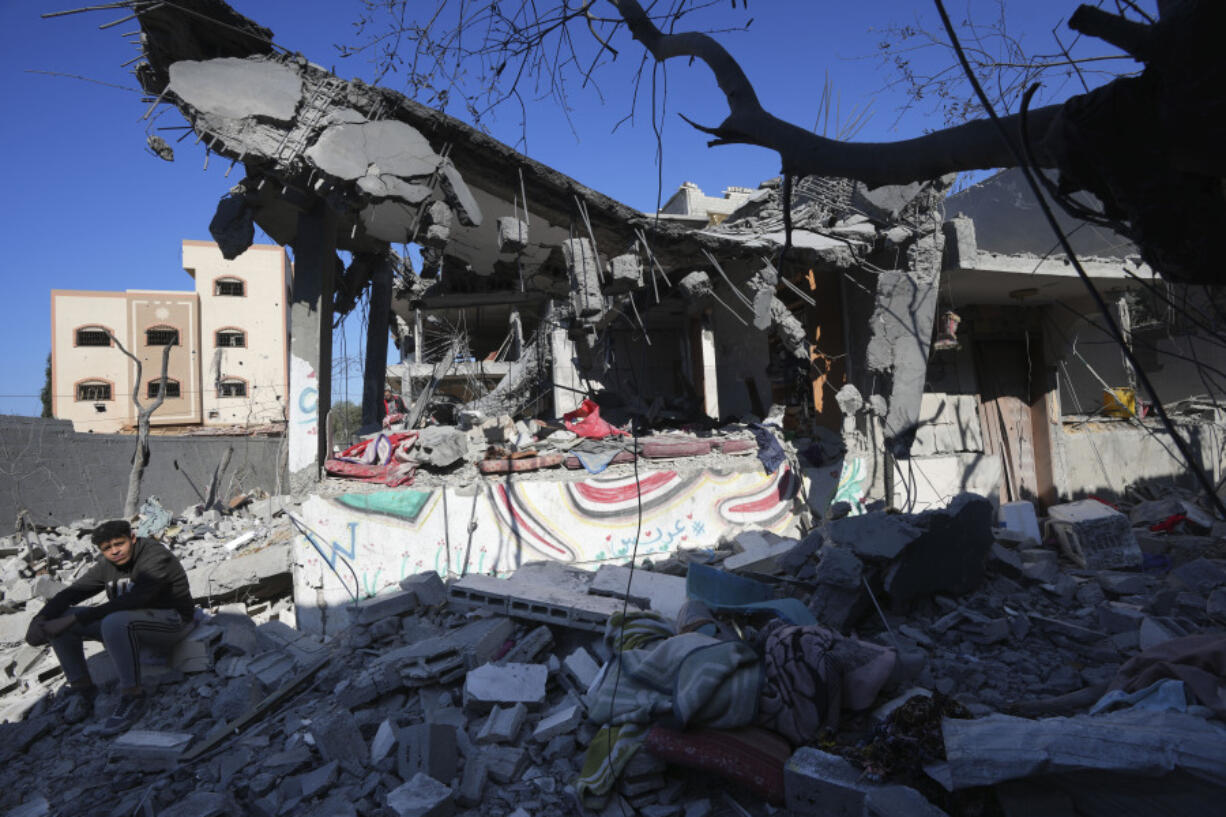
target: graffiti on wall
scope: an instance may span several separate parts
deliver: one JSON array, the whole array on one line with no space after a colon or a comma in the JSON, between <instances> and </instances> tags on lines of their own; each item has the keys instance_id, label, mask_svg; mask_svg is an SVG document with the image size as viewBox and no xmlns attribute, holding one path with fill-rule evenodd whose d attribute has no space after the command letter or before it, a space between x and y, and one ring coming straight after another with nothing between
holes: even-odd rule
<instances>
[{"instance_id":1,"label":"graffiti on wall","mask_svg":"<svg viewBox=\"0 0 1226 817\"><path fill-rule=\"evenodd\" d=\"M309 534L299 538L295 568L295 589L322 589L327 604L343 604L353 597L370 596L408 576L430 569L444 576L471 573L507 574L529 561L550 560L591 567L603 562L711 546L745 528L765 529L784 534L795 532L793 501L801 488L800 479L786 466L767 476L760 471L653 471L642 474L637 484L633 476L604 476L575 481L499 479L466 488L397 489L325 498L312 496L302 507Z\"/></svg>"},{"instance_id":2,"label":"graffiti on wall","mask_svg":"<svg viewBox=\"0 0 1226 817\"><path fill-rule=\"evenodd\" d=\"M291 474L315 465L318 445L318 383L314 367L301 357L290 354L290 388L288 434L288 468Z\"/></svg>"}]
</instances>

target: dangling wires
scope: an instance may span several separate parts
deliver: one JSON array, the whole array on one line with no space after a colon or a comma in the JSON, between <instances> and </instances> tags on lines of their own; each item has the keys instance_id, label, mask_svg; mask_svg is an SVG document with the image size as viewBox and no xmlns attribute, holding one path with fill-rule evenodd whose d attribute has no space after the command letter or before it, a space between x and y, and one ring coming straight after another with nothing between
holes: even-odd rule
<instances>
[{"instance_id":1,"label":"dangling wires","mask_svg":"<svg viewBox=\"0 0 1226 817\"><path fill-rule=\"evenodd\" d=\"M1034 175L1035 171L1030 162L1026 112L1029 102L1038 86L1034 85L1027 92L1023 100L1021 123L1022 150L1013 142L978 80L975 76L942 1L933 0L960 63L982 106L999 131L1001 136L1025 177L1045 217L1060 243L1067 257L1096 304L1112 337L1119 346L1148 396L1165 429L1177 446L1187 465L1198 481L1212 506L1222 518L1226 518L1226 506L1216 492L1212 482L1196 460L1188 444L1170 419L1152 383L1134 355L1110 309L1083 268L1067 237L1060 227Z\"/></svg>"}]
</instances>

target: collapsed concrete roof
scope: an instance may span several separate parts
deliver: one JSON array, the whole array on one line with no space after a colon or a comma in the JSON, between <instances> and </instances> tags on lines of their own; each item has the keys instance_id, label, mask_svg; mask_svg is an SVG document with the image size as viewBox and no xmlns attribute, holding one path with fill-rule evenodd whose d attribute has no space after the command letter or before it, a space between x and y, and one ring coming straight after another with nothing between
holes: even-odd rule
<instances>
[{"instance_id":1,"label":"collapsed concrete roof","mask_svg":"<svg viewBox=\"0 0 1226 817\"><path fill-rule=\"evenodd\" d=\"M922 383L906 370L924 371L941 251L941 200L947 181L866 190L863 184L841 179L798 179L786 213L781 189L765 188L718 226L697 230L642 214L448 116L389 90L339 78L300 56L276 52L269 31L236 13L220 0L155 5L139 13L147 64L136 71L146 92L178 107L209 151L243 164L247 175L220 203L210 229L229 258L250 245L255 222L280 244L295 243L300 214L324 204L336 220L335 248L352 252L355 262L337 284L337 304L348 303L369 278L370 256L385 256L393 243L421 243L425 267L418 276L402 274L399 305L442 307L536 301L581 344L586 378L600 382L604 357L598 348L615 320L645 328L643 313L693 315L739 302L750 309L755 330L772 330L798 360L810 359L804 329L774 292L813 268L842 271L867 264L874 272L898 270L879 279L865 370L876 375L866 387L890 403L887 439L914 425ZM524 361L549 354L525 348Z\"/></svg>"}]
</instances>

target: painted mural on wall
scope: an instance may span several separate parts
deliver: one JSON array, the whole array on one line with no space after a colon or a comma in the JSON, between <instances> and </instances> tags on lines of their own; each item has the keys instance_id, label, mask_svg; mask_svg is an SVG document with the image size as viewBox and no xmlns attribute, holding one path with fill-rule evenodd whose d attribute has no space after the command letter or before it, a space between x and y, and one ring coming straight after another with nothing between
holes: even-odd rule
<instances>
[{"instance_id":1,"label":"painted mural on wall","mask_svg":"<svg viewBox=\"0 0 1226 817\"><path fill-rule=\"evenodd\" d=\"M640 474L641 494L633 476L594 477L578 481L488 479L466 488L402 489L311 498L303 505L303 520L310 534L298 537L295 553L295 588L302 605L344 605L355 596L368 597L412 574L433 569L443 576L470 573L510 573L526 562L550 559L591 568L604 561L624 561L636 552L640 558L692 548L713 547L722 538L747 528L795 533L793 505L801 480L785 466L769 476L756 471L650 471Z\"/></svg>"}]
</instances>

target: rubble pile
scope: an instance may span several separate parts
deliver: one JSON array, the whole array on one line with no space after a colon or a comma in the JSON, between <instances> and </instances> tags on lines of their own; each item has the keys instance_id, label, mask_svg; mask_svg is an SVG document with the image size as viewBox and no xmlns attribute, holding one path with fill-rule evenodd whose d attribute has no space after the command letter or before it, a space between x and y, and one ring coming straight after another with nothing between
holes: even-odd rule
<instances>
[{"instance_id":1,"label":"rubble pile","mask_svg":"<svg viewBox=\"0 0 1226 817\"><path fill-rule=\"evenodd\" d=\"M169 655L147 655L144 674L157 702L133 730L109 740L99 736L99 718L118 698L104 655L94 654L90 671L103 688L92 717L72 724L51 709L61 678L49 649L14 644L1 652L0 813L18 815L376 815L383 817L470 814L522 817L574 813L655 817L788 814L884 815L1103 813L1115 780L1137 781L1134 796L1149 809L1166 804L1161 774L1198 775L1180 803L1207 804L1226 769L1226 708L1218 694L1226 652L1221 630L1226 562L1218 558L1225 527L1185 498L1137 504L1123 512L1092 500L1052 507L1045 535L1031 510L963 494L944 509L912 515L881 511L829 520L799 540L748 530L713 550L679 551L665 560L584 571L553 562L526 564L509 577L416 574L388 592L353 603L347 629L327 639L295 630L295 609L283 592L255 582L220 601L204 596L198 625ZM193 512L177 518L148 505L143 520L178 552L194 575L240 561L242 551L290 539L282 497L225 516ZM90 560L85 520L69 528L3 543L6 619L23 620ZM1111 747L1087 761L1085 745Z\"/></svg>"},{"instance_id":2,"label":"rubble pile","mask_svg":"<svg viewBox=\"0 0 1226 817\"><path fill-rule=\"evenodd\" d=\"M754 422L730 424L717 429L661 430L639 438L604 421L594 403L590 402L581 419L553 425L540 420L516 420L507 414L487 417L475 412L461 414L459 425L435 424L413 430L406 427L403 415L392 415L384 430L363 435L352 445L333 455L324 465L331 476L393 486L430 485L444 479L448 483L477 481L482 475L520 473L550 469L597 474L613 466L631 463L637 458L653 460L693 459L695 466L720 465L726 456L745 456L760 451L754 435Z\"/></svg>"}]
</instances>

